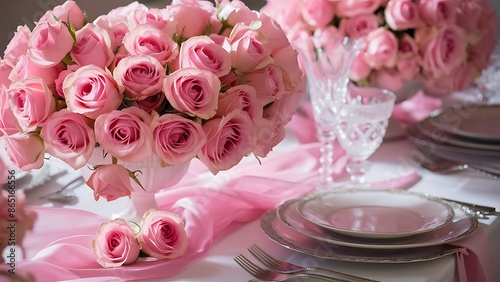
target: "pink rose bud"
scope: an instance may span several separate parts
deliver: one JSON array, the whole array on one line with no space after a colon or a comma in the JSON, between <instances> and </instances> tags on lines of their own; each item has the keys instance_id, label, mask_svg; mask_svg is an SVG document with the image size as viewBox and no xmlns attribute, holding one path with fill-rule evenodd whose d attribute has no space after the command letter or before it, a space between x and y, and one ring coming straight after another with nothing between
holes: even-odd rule
<instances>
[{"instance_id":1,"label":"pink rose bud","mask_svg":"<svg viewBox=\"0 0 500 282\"><path fill-rule=\"evenodd\" d=\"M184 227L184 223L180 217L173 213L151 209L145 213L141 223L141 230L137 238L143 252L144 252L150 256L159 259L173 259L182 256L186 251L188 244L188 238Z\"/></svg>"},{"instance_id":2,"label":"pink rose bud","mask_svg":"<svg viewBox=\"0 0 500 282\"><path fill-rule=\"evenodd\" d=\"M13 68L17 63L20 57L28 52L29 38L31 34L31 30L26 26L18 26L17 30L14 34L14 37L11 39L4 52L4 59L6 64Z\"/></svg>"},{"instance_id":3,"label":"pink rose bud","mask_svg":"<svg viewBox=\"0 0 500 282\"><path fill-rule=\"evenodd\" d=\"M95 238L92 242L92 248L97 257L97 262L102 266L108 268L113 267L117 267L134 263L138 258L140 252L140 248L135 238L135 231L128 225L126 221L118 217L117 219L111 220L101 224L98 230Z\"/></svg>"},{"instance_id":4,"label":"pink rose bud","mask_svg":"<svg viewBox=\"0 0 500 282\"><path fill-rule=\"evenodd\" d=\"M107 165L100 166L93 171L86 183L94 192L94 198L96 201L101 197L105 198L108 202L123 197L130 197L134 190L131 183L131 178L128 169L121 165L109 164Z\"/></svg>"},{"instance_id":5,"label":"pink rose bud","mask_svg":"<svg viewBox=\"0 0 500 282\"><path fill-rule=\"evenodd\" d=\"M89 23L76 32L76 44L72 49L70 55L74 62L80 66L89 65L94 65L104 69L112 63L114 59L113 51L111 48L111 38L106 30L94 24Z\"/></svg>"},{"instance_id":6,"label":"pink rose bud","mask_svg":"<svg viewBox=\"0 0 500 282\"><path fill-rule=\"evenodd\" d=\"M422 23L419 12L419 8L417 3L411 0L392 0L388 2L388 3L384 11L385 19L390 28L394 30L403 30L417 27L419 25Z\"/></svg>"},{"instance_id":7,"label":"pink rose bud","mask_svg":"<svg viewBox=\"0 0 500 282\"><path fill-rule=\"evenodd\" d=\"M9 158L13 165L24 171L28 171L32 169L37 169L41 168L44 162L44 156L45 152L44 145L44 141L38 135L32 134L26 135L18 135L9 137L5 139L5 149Z\"/></svg>"},{"instance_id":8,"label":"pink rose bud","mask_svg":"<svg viewBox=\"0 0 500 282\"><path fill-rule=\"evenodd\" d=\"M81 29L84 25L85 21L85 14L77 4L75 1L69 0L60 5L57 6L52 10L47 11L40 19L39 22L54 21L54 16L58 18L61 21L65 22L69 22L74 29L77 30Z\"/></svg>"},{"instance_id":9,"label":"pink rose bud","mask_svg":"<svg viewBox=\"0 0 500 282\"><path fill-rule=\"evenodd\" d=\"M29 40L29 48L28 53L34 63L42 67L48 67L53 66L61 62L65 57L68 52L70 52L73 46L73 38L70 33L67 26L60 22L47 22L39 23L33 30Z\"/></svg>"}]
</instances>

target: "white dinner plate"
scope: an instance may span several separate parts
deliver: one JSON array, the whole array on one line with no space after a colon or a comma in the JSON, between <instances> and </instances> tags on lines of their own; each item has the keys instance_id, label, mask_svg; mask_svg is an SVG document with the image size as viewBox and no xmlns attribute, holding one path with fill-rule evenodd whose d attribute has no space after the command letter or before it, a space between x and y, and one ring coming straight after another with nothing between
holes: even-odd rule
<instances>
[{"instance_id":1,"label":"white dinner plate","mask_svg":"<svg viewBox=\"0 0 500 282\"><path fill-rule=\"evenodd\" d=\"M456 253L460 251L461 247L445 244L429 247L406 249L391 249L387 250L381 249L364 249L341 246L314 239L304 235L285 225L277 216L276 210L274 209L265 213L261 218L261 227L268 238L280 245L288 249L323 259L327 259L341 261L369 263L407 263L432 260Z\"/></svg>"},{"instance_id":2,"label":"white dinner plate","mask_svg":"<svg viewBox=\"0 0 500 282\"><path fill-rule=\"evenodd\" d=\"M497 144L493 143L481 142L481 140L472 139L468 138L462 138L455 134L451 134L446 130L441 129L443 128L436 127L432 117L430 117L420 121L417 125L417 129L424 135L435 141L437 143L442 143L449 144L466 148L476 149L483 150L487 150L500 151L500 143Z\"/></svg>"},{"instance_id":3,"label":"white dinner plate","mask_svg":"<svg viewBox=\"0 0 500 282\"><path fill-rule=\"evenodd\" d=\"M302 217L298 211L297 206L304 198L299 198L286 201L276 208L277 217L287 226L297 232L308 237L324 242L341 246L370 249L379 249L384 250L393 249L405 249L434 246L449 243L466 237L471 234L477 229L478 223L477 218L468 214L457 205L452 205L455 214L453 218L452 222L436 230L413 236L394 239L376 239L353 237L330 231L310 222Z\"/></svg>"},{"instance_id":4,"label":"white dinner plate","mask_svg":"<svg viewBox=\"0 0 500 282\"><path fill-rule=\"evenodd\" d=\"M364 238L376 238L381 239L398 238L416 235L438 229L451 222L454 215L453 209L443 200L421 194L400 191L366 190L348 189L350 190L328 192L304 199L297 204L298 212L307 220L319 226L341 234Z\"/></svg>"},{"instance_id":5,"label":"white dinner plate","mask_svg":"<svg viewBox=\"0 0 500 282\"><path fill-rule=\"evenodd\" d=\"M464 137L485 141L500 143L500 105L467 105L462 107L445 109L440 113L432 118L432 122L437 127L452 134Z\"/></svg>"}]
</instances>

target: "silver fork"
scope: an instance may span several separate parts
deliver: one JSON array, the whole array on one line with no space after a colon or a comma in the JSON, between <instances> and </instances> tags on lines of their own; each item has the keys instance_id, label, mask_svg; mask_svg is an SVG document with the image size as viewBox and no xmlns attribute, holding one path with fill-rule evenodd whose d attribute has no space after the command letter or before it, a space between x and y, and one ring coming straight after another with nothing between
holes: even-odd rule
<instances>
[{"instance_id":1,"label":"silver fork","mask_svg":"<svg viewBox=\"0 0 500 282\"><path fill-rule=\"evenodd\" d=\"M320 281L341 282L351 282L348 280L340 279L325 275L319 275L303 273L293 274L281 273L272 271L268 269L264 269L258 266L244 256L240 254L233 259L245 270L253 276L258 279L266 281L288 281L292 279L304 278L305 279L313 278Z\"/></svg>"},{"instance_id":2,"label":"silver fork","mask_svg":"<svg viewBox=\"0 0 500 282\"><path fill-rule=\"evenodd\" d=\"M277 272L291 274L304 273L324 275L327 275L340 278L341 279L348 279L348 281L357 282L376 282L376 280L366 278L352 275L340 272L322 268L309 266L308 267L304 267L297 265L284 261L279 260L273 257L266 253L266 252L256 245L253 245L247 249L257 260L267 267Z\"/></svg>"},{"instance_id":3,"label":"silver fork","mask_svg":"<svg viewBox=\"0 0 500 282\"><path fill-rule=\"evenodd\" d=\"M472 170L481 174L492 177L496 179L500 178L500 172L499 168L493 167L483 164L479 164L463 163L438 156L431 152L427 149L419 147L419 151L423 154L417 158L416 156L412 156L412 159L418 163L422 167L430 171L441 174L447 174L460 171L467 170Z\"/></svg>"}]
</instances>

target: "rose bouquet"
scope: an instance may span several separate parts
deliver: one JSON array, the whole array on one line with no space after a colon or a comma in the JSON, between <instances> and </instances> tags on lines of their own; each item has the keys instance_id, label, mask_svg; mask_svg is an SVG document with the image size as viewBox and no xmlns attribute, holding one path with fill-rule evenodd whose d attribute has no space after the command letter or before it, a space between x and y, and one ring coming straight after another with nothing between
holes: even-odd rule
<instances>
[{"instance_id":1,"label":"rose bouquet","mask_svg":"<svg viewBox=\"0 0 500 282\"><path fill-rule=\"evenodd\" d=\"M297 55L283 31L269 16L251 10L241 1L220 1L215 5L208 1L188 0L176 0L162 9L150 9L136 2L124 7L117 8L91 22L87 21L84 13L74 1L68 1L45 13L31 30L26 26L20 26L8 46L0 63L0 134L4 136L7 153L13 164L24 170L41 168L46 154L61 159L75 170L85 166L96 148L111 157L114 163L94 166L94 174L100 172L109 178L120 178L121 189L94 191L96 199L103 196L108 200L130 195L132 186L120 176L135 176L133 172L119 165L118 161L133 163L157 156L161 166L167 167L188 162L195 157L202 161L213 174L232 168L249 154L264 158L284 137L284 128L297 108L304 89L302 74L297 62ZM87 183L91 186L97 177L91 177Z\"/></svg>"},{"instance_id":2,"label":"rose bouquet","mask_svg":"<svg viewBox=\"0 0 500 282\"><path fill-rule=\"evenodd\" d=\"M267 13L281 25L292 42L298 38L317 32L327 36L339 35L365 39L367 45L357 58L350 73L350 80L360 86L375 85L395 91L401 90L407 81L421 84L428 89L439 90L432 92L444 94L463 89L477 77L489 65L489 58L495 47L496 42L497 18L494 10L486 0L365 0L361 1L341 0L268 0L261 12Z\"/></svg>"}]
</instances>

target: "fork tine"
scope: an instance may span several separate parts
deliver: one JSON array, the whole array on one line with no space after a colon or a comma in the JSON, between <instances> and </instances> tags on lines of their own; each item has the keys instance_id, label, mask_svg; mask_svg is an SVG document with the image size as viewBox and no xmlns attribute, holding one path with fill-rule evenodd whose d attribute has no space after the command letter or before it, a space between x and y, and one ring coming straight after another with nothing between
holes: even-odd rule
<instances>
[{"instance_id":1,"label":"fork tine","mask_svg":"<svg viewBox=\"0 0 500 282\"><path fill-rule=\"evenodd\" d=\"M265 269L263 269L256 265L247 258L244 256L240 254L241 255L237 255L234 259L239 265L253 276L260 279L265 279L266 277L269 273L269 271Z\"/></svg>"},{"instance_id":2,"label":"fork tine","mask_svg":"<svg viewBox=\"0 0 500 282\"><path fill-rule=\"evenodd\" d=\"M272 257L264 251L261 248L254 244L248 248L248 250L254 257L265 265L270 267L273 268L279 266L282 262Z\"/></svg>"}]
</instances>

